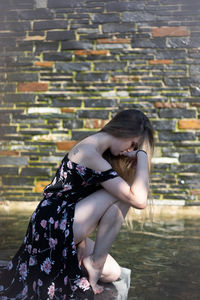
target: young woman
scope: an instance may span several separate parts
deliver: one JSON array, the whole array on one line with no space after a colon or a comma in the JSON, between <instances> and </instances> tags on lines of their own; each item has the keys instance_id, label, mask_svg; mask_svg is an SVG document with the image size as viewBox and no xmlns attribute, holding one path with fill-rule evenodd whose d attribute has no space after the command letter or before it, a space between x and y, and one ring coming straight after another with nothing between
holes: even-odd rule
<instances>
[{"instance_id":1,"label":"young woman","mask_svg":"<svg viewBox=\"0 0 200 300\"><path fill-rule=\"evenodd\" d=\"M6 270L2 270L0 277L0 299L26 299L30 300L63 299L93 299L93 295L103 292L102 286L97 284L97 281L110 282L117 280L120 275L120 268L118 264L108 253L115 238L130 207L141 209L146 208L149 186L149 173L153 148L153 131L150 121L140 110L124 110L116 115L103 129L79 142L63 159L52 181L44 190L44 197L36 209L31 218L24 241L22 245ZM97 227L97 233L95 242L88 237ZM89 277L89 283L84 275L83 266Z\"/></svg>"}]
</instances>

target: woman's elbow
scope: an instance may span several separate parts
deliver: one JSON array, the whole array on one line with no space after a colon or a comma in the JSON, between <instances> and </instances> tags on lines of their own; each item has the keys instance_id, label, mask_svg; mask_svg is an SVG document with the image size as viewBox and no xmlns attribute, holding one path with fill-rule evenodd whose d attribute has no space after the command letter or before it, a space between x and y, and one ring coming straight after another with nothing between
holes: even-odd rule
<instances>
[{"instance_id":1,"label":"woman's elbow","mask_svg":"<svg viewBox=\"0 0 200 300\"><path fill-rule=\"evenodd\" d=\"M147 198L148 194L144 193L139 193L141 194L136 195L138 194L132 194L131 204L134 208L139 209L145 209L147 206Z\"/></svg>"}]
</instances>

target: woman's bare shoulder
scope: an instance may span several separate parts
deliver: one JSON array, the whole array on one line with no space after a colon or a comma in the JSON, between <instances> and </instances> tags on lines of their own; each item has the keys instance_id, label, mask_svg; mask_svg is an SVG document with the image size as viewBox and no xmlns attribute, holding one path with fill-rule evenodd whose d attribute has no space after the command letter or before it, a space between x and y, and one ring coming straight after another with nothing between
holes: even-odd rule
<instances>
[{"instance_id":1,"label":"woman's bare shoulder","mask_svg":"<svg viewBox=\"0 0 200 300\"><path fill-rule=\"evenodd\" d=\"M71 149L68 155L69 159L77 163L89 168L99 171L104 171L110 168L111 168L111 166L94 147L93 147L83 144L79 143L81 144L77 144L72 150Z\"/></svg>"}]
</instances>

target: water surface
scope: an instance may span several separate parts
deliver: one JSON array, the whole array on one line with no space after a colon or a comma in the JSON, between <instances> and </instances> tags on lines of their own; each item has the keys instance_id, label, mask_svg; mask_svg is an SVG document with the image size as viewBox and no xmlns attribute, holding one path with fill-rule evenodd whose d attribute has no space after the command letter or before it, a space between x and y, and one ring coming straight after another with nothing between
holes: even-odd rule
<instances>
[{"instance_id":1,"label":"water surface","mask_svg":"<svg viewBox=\"0 0 200 300\"><path fill-rule=\"evenodd\" d=\"M200 218L179 218L174 220L167 219L157 220L153 223L145 223L142 230L139 223L135 222L133 230L124 226L118 236L110 252L123 267L130 268L132 272L131 279L131 286L128 299L133 300L200 300ZM23 240L28 222L31 214L5 214L0 213L0 260L8 260L13 256Z\"/></svg>"}]
</instances>

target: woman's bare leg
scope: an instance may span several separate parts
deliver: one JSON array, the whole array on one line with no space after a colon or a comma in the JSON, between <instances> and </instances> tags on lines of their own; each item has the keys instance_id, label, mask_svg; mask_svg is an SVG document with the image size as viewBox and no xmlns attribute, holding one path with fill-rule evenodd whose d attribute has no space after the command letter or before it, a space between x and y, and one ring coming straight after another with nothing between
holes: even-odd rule
<instances>
[{"instance_id":1,"label":"woman's bare leg","mask_svg":"<svg viewBox=\"0 0 200 300\"><path fill-rule=\"evenodd\" d=\"M93 194L82 200L76 205L74 223L74 233L75 243L77 243L84 239L96 228L98 223L98 230L94 247L93 252L90 256L84 258L83 262L89 274L90 283L95 293L100 293L103 289L97 285L97 282L100 277L110 248L115 238L121 227L122 223L129 208L129 205L120 201L104 190L101 190Z\"/></svg>"}]
</instances>

